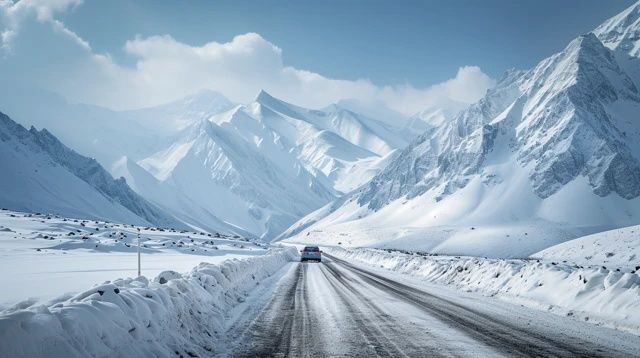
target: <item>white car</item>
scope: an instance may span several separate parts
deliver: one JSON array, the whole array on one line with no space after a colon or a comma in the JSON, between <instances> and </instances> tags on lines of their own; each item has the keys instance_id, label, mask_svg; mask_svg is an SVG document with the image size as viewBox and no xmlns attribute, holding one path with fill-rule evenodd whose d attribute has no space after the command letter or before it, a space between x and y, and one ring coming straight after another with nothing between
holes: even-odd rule
<instances>
[{"instance_id":1,"label":"white car","mask_svg":"<svg viewBox=\"0 0 640 358\"><path fill-rule=\"evenodd\" d=\"M316 246L306 246L303 250L299 251L301 252L301 262L309 261L310 260L314 261L321 262L321 257L322 251Z\"/></svg>"}]
</instances>

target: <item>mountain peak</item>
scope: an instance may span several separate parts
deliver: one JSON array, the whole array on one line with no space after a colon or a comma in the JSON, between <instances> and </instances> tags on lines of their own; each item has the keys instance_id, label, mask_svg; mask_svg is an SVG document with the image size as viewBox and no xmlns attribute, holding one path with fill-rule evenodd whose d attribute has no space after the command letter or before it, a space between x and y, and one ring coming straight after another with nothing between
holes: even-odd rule
<instances>
[{"instance_id":1,"label":"mountain peak","mask_svg":"<svg viewBox=\"0 0 640 358\"><path fill-rule=\"evenodd\" d=\"M255 102L264 105L268 107L276 107L285 106L291 108L301 109L303 107L299 107L283 100L275 97L267 92L263 88L256 97Z\"/></svg>"},{"instance_id":2,"label":"mountain peak","mask_svg":"<svg viewBox=\"0 0 640 358\"><path fill-rule=\"evenodd\" d=\"M254 102L268 109L290 117L298 118L301 117L301 113L305 113L309 111L308 109L294 105L272 96L264 90L261 90Z\"/></svg>"},{"instance_id":3,"label":"mountain peak","mask_svg":"<svg viewBox=\"0 0 640 358\"><path fill-rule=\"evenodd\" d=\"M261 89L255 99L255 102L266 104L275 101L279 101L278 99L274 97L263 89Z\"/></svg>"},{"instance_id":4,"label":"mountain peak","mask_svg":"<svg viewBox=\"0 0 640 358\"><path fill-rule=\"evenodd\" d=\"M640 55L640 41L637 40L640 33L640 0L620 13L608 19L593 31L606 47L613 49L619 49L636 57Z\"/></svg>"},{"instance_id":5,"label":"mountain peak","mask_svg":"<svg viewBox=\"0 0 640 358\"><path fill-rule=\"evenodd\" d=\"M604 45L594 33L588 33L578 37L569 43L569 44L555 61L557 65L565 71L569 69L565 66L573 67L576 63L575 69L580 72L589 71L597 71L601 72L605 68L616 73L620 72L611 50L604 46Z\"/></svg>"},{"instance_id":6,"label":"mountain peak","mask_svg":"<svg viewBox=\"0 0 640 358\"><path fill-rule=\"evenodd\" d=\"M574 49L578 51L582 51L590 49L594 49L598 50L601 49L605 49L604 45L602 44L595 34L590 32L591 33L584 34L579 36L575 39L567 46L567 50Z\"/></svg>"}]
</instances>

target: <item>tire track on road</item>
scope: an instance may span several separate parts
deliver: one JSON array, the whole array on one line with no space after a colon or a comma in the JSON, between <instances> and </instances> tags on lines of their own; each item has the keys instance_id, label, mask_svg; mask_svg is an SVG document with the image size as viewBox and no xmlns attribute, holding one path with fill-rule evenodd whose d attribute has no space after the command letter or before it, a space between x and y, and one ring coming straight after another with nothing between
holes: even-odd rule
<instances>
[{"instance_id":1,"label":"tire track on road","mask_svg":"<svg viewBox=\"0 0 640 358\"><path fill-rule=\"evenodd\" d=\"M394 338L393 345L406 356L427 356L431 357L450 356L455 355L455 352L447 351L444 347L417 345L413 342L418 339L422 342L436 342L437 338L431 332L412 329L407 326L407 322L400 322L392 317L389 313L377 305L359 289L358 284L346 277L335 267L333 262L329 262L324 265L347 291L357 296L359 304L361 303L370 310L372 314L372 318L379 319L379 323L374 324L387 332L385 336L390 336Z\"/></svg>"},{"instance_id":2,"label":"tire track on road","mask_svg":"<svg viewBox=\"0 0 640 358\"><path fill-rule=\"evenodd\" d=\"M371 357L372 355L380 357L407 357L382 331L375 323L364 314L354 303L352 298L347 295L347 289L326 267L324 263L321 271L326 280L331 283L331 288L335 295L341 302L348 315L344 320L356 323L352 328L360 332L366 341L368 346L374 351L362 351L354 354L354 356L363 357Z\"/></svg>"},{"instance_id":3,"label":"tire track on road","mask_svg":"<svg viewBox=\"0 0 640 358\"><path fill-rule=\"evenodd\" d=\"M557 340L522 328L490 316L446 299L395 281L356 266L332 256L327 255L335 262L356 273L370 284L394 294L399 298L412 303L429 314L448 324L454 328L464 332L482 342L510 355L527 356L566 357L623 357L628 356L622 352L610 349L605 352L601 347L587 341L578 341L574 338L572 342Z\"/></svg>"}]
</instances>

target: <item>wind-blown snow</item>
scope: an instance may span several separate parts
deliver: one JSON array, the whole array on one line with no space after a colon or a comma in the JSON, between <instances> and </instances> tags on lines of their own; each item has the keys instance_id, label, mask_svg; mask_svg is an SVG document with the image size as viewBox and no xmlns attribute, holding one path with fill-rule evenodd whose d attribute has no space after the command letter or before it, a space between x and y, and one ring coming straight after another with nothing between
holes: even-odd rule
<instances>
[{"instance_id":1,"label":"wind-blown snow","mask_svg":"<svg viewBox=\"0 0 640 358\"><path fill-rule=\"evenodd\" d=\"M116 161L125 156L135 161L142 159L165 147L174 141L177 132L211 116L231 109L234 105L222 95L211 91L203 91L174 102L160 106L130 111L120 112L85 104L70 104L63 98L52 93L21 87L19 83L0 88L0 110L25 127L33 126L40 129L45 128L67 146L79 153L94 158L104 167L110 170Z\"/></svg>"}]
</instances>

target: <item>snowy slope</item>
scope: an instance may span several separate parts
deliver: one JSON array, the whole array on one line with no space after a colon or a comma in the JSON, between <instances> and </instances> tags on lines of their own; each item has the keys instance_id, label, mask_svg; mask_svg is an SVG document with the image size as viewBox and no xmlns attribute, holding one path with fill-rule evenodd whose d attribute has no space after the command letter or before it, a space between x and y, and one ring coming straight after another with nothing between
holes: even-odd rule
<instances>
[{"instance_id":1,"label":"snowy slope","mask_svg":"<svg viewBox=\"0 0 640 358\"><path fill-rule=\"evenodd\" d=\"M205 118L185 128L168 146L135 163L124 158L116 168L141 194L178 217L221 231L240 231L244 234L271 239L301 217L334 199L342 192L348 192L363 184L383 168L396 149L407 144L406 134L403 130L363 116L334 104L323 110L311 110L286 103L262 91L252 104L237 106L226 112Z\"/></svg>"},{"instance_id":2,"label":"snowy slope","mask_svg":"<svg viewBox=\"0 0 640 358\"><path fill-rule=\"evenodd\" d=\"M40 211L86 218L96 218L135 223L153 223L159 226L182 226L181 224L145 200L129 188L124 180L115 180L94 160L80 155L65 146L46 130L38 131L34 128L27 130L0 112L0 161L3 175L0 181L0 204L4 207L25 211Z\"/></svg>"},{"instance_id":3,"label":"snowy slope","mask_svg":"<svg viewBox=\"0 0 640 358\"><path fill-rule=\"evenodd\" d=\"M119 175L125 178L128 184L137 192L147 198L156 198L154 204L167 212L171 212L174 217L183 223L198 230L213 231L249 237L255 237L256 235L232 224L224 222L207 209L208 201L204 200L200 196L196 196L197 200L193 200L182 192L179 188L174 188L164 184L143 168L128 158L124 157L115 165L114 170Z\"/></svg>"},{"instance_id":4,"label":"snowy slope","mask_svg":"<svg viewBox=\"0 0 640 358\"><path fill-rule=\"evenodd\" d=\"M637 223L640 218L640 125L636 117L640 110L640 96L627 62L623 65L616 54L592 33L573 40L563 51L544 60L530 71L509 71L485 97L449 121L428 130L399 154L396 160L337 208L320 210L295 225L283 237L294 235L325 237L332 242L340 240L339 233L351 232L353 244L396 246L410 240L411 245L440 252L486 255L525 256L562 241L589 233ZM636 20L628 26L637 29ZM528 236L535 229L535 237Z\"/></svg>"},{"instance_id":5,"label":"snowy slope","mask_svg":"<svg viewBox=\"0 0 640 358\"><path fill-rule=\"evenodd\" d=\"M640 268L640 225L632 226L598 233L582 237L556 245L539 252L532 255L535 258L541 258L546 260L565 261L585 266L599 267L604 266L614 269L628 270L636 273Z\"/></svg>"}]
</instances>

